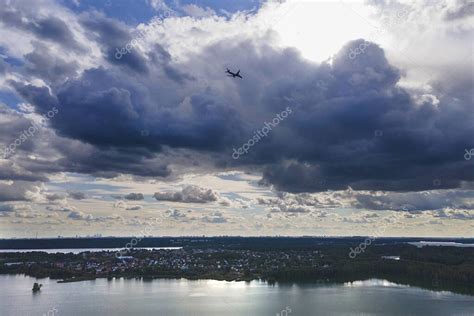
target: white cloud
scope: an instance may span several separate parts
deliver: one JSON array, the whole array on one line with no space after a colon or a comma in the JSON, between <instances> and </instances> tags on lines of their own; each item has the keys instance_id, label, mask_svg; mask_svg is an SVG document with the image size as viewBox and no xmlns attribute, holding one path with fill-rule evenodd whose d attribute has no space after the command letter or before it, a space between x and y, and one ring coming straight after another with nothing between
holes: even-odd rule
<instances>
[{"instance_id":1,"label":"white cloud","mask_svg":"<svg viewBox=\"0 0 474 316\"><path fill-rule=\"evenodd\" d=\"M183 213L179 210L175 209L170 209L166 211L167 216L176 220L181 219L185 219L187 217L185 213Z\"/></svg>"},{"instance_id":2,"label":"white cloud","mask_svg":"<svg viewBox=\"0 0 474 316\"><path fill-rule=\"evenodd\" d=\"M193 185L189 185L184 187L181 191L175 192L157 192L154 194L154 198L159 201L166 201L188 203L205 203L217 201L220 197L218 193L211 189L201 187Z\"/></svg>"},{"instance_id":3,"label":"white cloud","mask_svg":"<svg viewBox=\"0 0 474 316\"><path fill-rule=\"evenodd\" d=\"M227 223L228 221L221 212L216 212L218 211L214 212L209 215L204 216L202 217L202 221L206 223L218 224Z\"/></svg>"},{"instance_id":4,"label":"white cloud","mask_svg":"<svg viewBox=\"0 0 474 316\"><path fill-rule=\"evenodd\" d=\"M183 11L190 16L198 18L215 16L216 12L210 8L209 7L203 8L198 6L194 4L187 4L189 5L184 5L182 8Z\"/></svg>"},{"instance_id":5,"label":"white cloud","mask_svg":"<svg viewBox=\"0 0 474 316\"><path fill-rule=\"evenodd\" d=\"M147 0L149 4L154 10L158 11L169 10L169 7L164 0Z\"/></svg>"},{"instance_id":6,"label":"white cloud","mask_svg":"<svg viewBox=\"0 0 474 316\"><path fill-rule=\"evenodd\" d=\"M68 216L68 218L75 220L78 220L91 221L95 219L91 214L87 214L80 211L74 210L76 211L71 211Z\"/></svg>"},{"instance_id":7,"label":"white cloud","mask_svg":"<svg viewBox=\"0 0 474 316\"><path fill-rule=\"evenodd\" d=\"M31 206L26 204L5 204L1 203L0 206L0 213L7 213L24 210L31 210Z\"/></svg>"},{"instance_id":8,"label":"white cloud","mask_svg":"<svg viewBox=\"0 0 474 316\"><path fill-rule=\"evenodd\" d=\"M47 210L51 211L66 212L72 212L77 211L76 207L70 205L66 202L62 202L64 203L60 203L60 205L47 206L46 209Z\"/></svg>"},{"instance_id":9,"label":"white cloud","mask_svg":"<svg viewBox=\"0 0 474 316\"><path fill-rule=\"evenodd\" d=\"M444 209L430 212L430 214L434 217L451 219L464 220L474 220L474 210L459 210L448 208Z\"/></svg>"},{"instance_id":10,"label":"white cloud","mask_svg":"<svg viewBox=\"0 0 474 316\"><path fill-rule=\"evenodd\" d=\"M143 206L141 205L130 205L132 206L128 206L126 209L126 210L130 210L135 211L144 209L143 208Z\"/></svg>"},{"instance_id":11,"label":"white cloud","mask_svg":"<svg viewBox=\"0 0 474 316\"><path fill-rule=\"evenodd\" d=\"M263 205L277 207L283 211L286 209L292 209L292 206L299 206L306 207L303 209L294 208L294 210L306 211L309 212L311 208L321 208L325 209L344 208L354 208L368 210L385 210L400 211L404 210L410 212L421 211L438 210L446 208L463 209L465 210L474 208L474 192L471 190L437 190L414 192L395 192L373 191L355 191L349 188L348 190L340 191L331 191L316 193L309 193L293 194L279 191L276 198L260 197L256 199L258 205Z\"/></svg>"}]
</instances>

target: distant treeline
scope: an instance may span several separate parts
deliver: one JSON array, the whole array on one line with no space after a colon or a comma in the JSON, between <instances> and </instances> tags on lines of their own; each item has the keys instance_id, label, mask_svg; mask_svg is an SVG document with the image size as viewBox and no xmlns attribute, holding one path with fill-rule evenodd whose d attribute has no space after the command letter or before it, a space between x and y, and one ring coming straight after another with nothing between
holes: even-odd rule
<instances>
[{"instance_id":1,"label":"distant treeline","mask_svg":"<svg viewBox=\"0 0 474 316\"><path fill-rule=\"evenodd\" d=\"M265 278L269 280L295 282L309 282L325 280L329 282L346 282L371 278L379 278L398 283L418 286L435 290L448 290L459 293L474 295L474 248L466 247L427 247L419 248L408 245L400 244L398 245L379 245L368 248L354 259L347 258L347 248L343 246L324 246L319 249L326 254L321 262L329 267L325 269L314 269L310 267L294 266L285 269L266 273ZM400 260L390 260L382 259L382 256L389 256L394 255L400 256Z\"/></svg>"},{"instance_id":2,"label":"distant treeline","mask_svg":"<svg viewBox=\"0 0 474 316\"><path fill-rule=\"evenodd\" d=\"M273 250L295 249L306 250L316 249L322 245L357 245L364 241L367 237L147 237L137 236L142 238L135 247L214 247L232 249ZM57 238L23 239L0 239L0 249L47 249L70 248L122 248L134 237L102 237L100 238ZM378 238L371 244L384 244L391 245L410 242L424 241L470 243L474 243L474 238L404 238Z\"/></svg>"}]
</instances>

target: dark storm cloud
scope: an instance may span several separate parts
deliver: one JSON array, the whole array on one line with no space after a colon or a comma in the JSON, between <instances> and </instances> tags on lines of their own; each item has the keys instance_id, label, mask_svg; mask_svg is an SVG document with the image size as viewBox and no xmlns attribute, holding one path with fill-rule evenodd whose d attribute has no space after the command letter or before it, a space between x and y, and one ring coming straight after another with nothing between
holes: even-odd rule
<instances>
[{"instance_id":1,"label":"dark storm cloud","mask_svg":"<svg viewBox=\"0 0 474 316\"><path fill-rule=\"evenodd\" d=\"M85 51L85 48L76 41L74 35L65 22L59 18L53 16L43 17L35 16L37 12L28 13L29 10L19 9L15 5L21 6L25 5L28 6L27 1L22 4L13 2L2 2L0 8L0 23L7 27L15 28L24 31L29 32L35 35L40 39L52 41L57 43L66 48L81 51Z\"/></svg>"},{"instance_id":2,"label":"dark storm cloud","mask_svg":"<svg viewBox=\"0 0 474 316\"><path fill-rule=\"evenodd\" d=\"M161 162L152 160L142 156L136 152L125 152L118 150L113 150L109 151L105 150L94 150L90 156L83 153L81 156L76 158L71 156L62 159L58 162L64 170L80 173L91 174L98 177L109 178L113 178L118 176L122 173L146 177L166 177L171 174L171 170Z\"/></svg>"},{"instance_id":3,"label":"dark storm cloud","mask_svg":"<svg viewBox=\"0 0 474 316\"><path fill-rule=\"evenodd\" d=\"M20 114L11 109L7 106L1 103L0 104L0 114L2 118L2 121L0 121L0 143L7 145L14 141L16 137L18 137L21 132L29 127L32 122ZM0 148L0 149L4 150L4 148Z\"/></svg>"},{"instance_id":4,"label":"dark storm cloud","mask_svg":"<svg viewBox=\"0 0 474 316\"><path fill-rule=\"evenodd\" d=\"M0 75L4 74L7 70L8 69L8 65L1 57L0 60Z\"/></svg>"},{"instance_id":5,"label":"dark storm cloud","mask_svg":"<svg viewBox=\"0 0 474 316\"><path fill-rule=\"evenodd\" d=\"M35 141L35 137L42 135L42 131L38 130L32 137L25 137L25 133L32 125L32 121L28 119L20 113L13 110L4 105L0 104L0 115L1 119L0 124L0 180L42 181L49 181L44 171L37 171L31 170L28 166L23 164L21 160L25 158L25 156L34 151L36 146ZM18 140L23 141L18 146Z\"/></svg>"},{"instance_id":6,"label":"dark storm cloud","mask_svg":"<svg viewBox=\"0 0 474 316\"><path fill-rule=\"evenodd\" d=\"M323 84L313 89L320 91L323 96L314 105L305 97L296 98L295 112L289 120L282 124L291 125L291 144L275 143L271 152L281 156L282 161L266 166L262 183L274 184L277 189L295 192L318 191L329 189L343 189L349 186L355 189L392 190L422 190L426 189L459 187L462 180L470 181L474 180L474 170L459 154L472 147L473 113L468 97L458 93L445 95L438 106L428 101L417 105L407 92L396 85L399 78L398 71L389 65L382 50L373 44L368 46L365 52L353 59L349 58L350 51L359 47L364 42L356 41L349 44L335 57L328 76L322 79ZM437 184L434 179L443 179ZM380 131L379 136L374 131Z\"/></svg>"},{"instance_id":7,"label":"dark storm cloud","mask_svg":"<svg viewBox=\"0 0 474 316\"><path fill-rule=\"evenodd\" d=\"M49 145L63 157L53 161L26 161L22 163L27 169L33 172L49 173L62 172L73 172L86 174L90 174L97 177L108 178L118 177L121 174L131 174L146 177L165 177L170 176L171 172L167 165L168 161L164 158L156 157L147 150L138 148L125 149L111 148L100 148L66 138L54 137L50 139Z\"/></svg>"},{"instance_id":8,"label":"dark storm cloud","mask_svg":"<svg viewBox=\"0 0 474 316\"><path fill-rule=\"evenodd\" d=\"M87 89L79 82L66 83L58 95L52 96L46 87L38 87L13 83L13 85L22 96L37 106L39 112L43 112L54 106L59 107L58 117L52 123L62 135L84 140L89 143L99 145L103 144L132 146L132 144L147 141L140 134L140 125L134 133L129 133L139 116L133 107L129 90L121 87L107 86L107 82L113 79L102 70L98 68L96 76L89 76L94 86ZM89 128L84 128L85 120L90 124ZM103 82L100 86L95 84Z\"/></svg>"},{"instance_id":9,"label":"dark storm cloud","mask_svg":"<svg viewBox=\"0 0 474 316\"><path fill-rule=\"evenodd\" d=\"M22 181L15 181L10 184L0 183L0 202L11 201L29 201L32 199L31 194L39 191L39 184L34 182Z\"/></svg>"},{"instance_id":10,"label":"dark storm cloud","mask_svg":"<svg viewBox=\"0 0 474 316\"><path fill-rule=\"evenodd\" d=\"M295 49L277 49L267 45L267 41L229 40L218 42L196 54L189 62L180 64L173 61L169 52L158 45L145 54L137 47L118 59L114 55L116 50L134 39L125 25L97 14L84 15L81 23L90 31L89 36L100 45L110 65L86 70L81 78L71 79L50 89L16 82L11 85L42 114L55 105L60 112L50 123L59 136L79 141L71 145L59 140L54 144L65 157L57 164L64 170L112 177L122 172L146 176L167 176L170 172L166 163L160 164L154 159L168 147L208 154L218 166L241 168L260 166L264 172L262 183L274 185L279 190L298 192L344 189L350 186L356 190L417 190L434 189L434 179L442 179L436 188L457 188L464 181L474 181L474 169L471 162L463 160L464 149L473 147L474 118L469 91L470 76L458 79L455 86L440 81L435 92L443 91L439 104L432 101L416 102L409 92L397 85L401 77L400 72L388 63L383 51L377 45L360 40L349 43L329 62L315 64L303 59ZM236 160L232 159L232 149L248 141L256 131L288 106L293 112L247 153ZM243 80L235 81L222 76L229 59L246 73ZM205 87L196 88L195 74L206 74ZM364 49L353 58L351 52ZM172 196L167 200L181 200ZM84 79L91 85L83 86Z\"/></svg>"},{"instance_id":11,"label":"dark storm cloud","mask_svg":"<svg viewBox=\"0 0 474 316\"><path fill-rule=\"evenodd\" d=\"M124 24L112 19L106 17L99 13L90 13L82 18L81 23L89 32L90 37L102 46L104 55L109 62L113 64L128 66L131 69L139 73L148 73L148 67L146 58L142 55L137 47L130 48L133 40L135 39Z\"/></svg>"},{"instance_id":12,"label":"dark storm cloud","mask_svg":"<svg viewBox=\"0 0 474 316\"><path fill-rule=\"evenodd\" d=\"M44 182L49 180L45 175L38 173L34 173L10 162L0 164L0 180L8 180L31 181L42 181Z\"/></svg>"},{"instance_id":13,"label":"dark storm cloud","mask_svg":"<svg viewBox=\"0 0 474 316\"><path fill-rule=\"evenodd\" d=\"M157 176L161 177L168 176L170 172L165 159L156 157L146 148L102 148L97 147L69 138L59 137L50 129L45 128L39 131L22 143L8 159L0 162L0 180L48 181L47 175L56 172L73 172L84 173L107 178L114 177L122 173L132 174L144 176ZM33 123L20 113L0 104L0 115L2 119L0 123L0 142L3 146L2 150L17 139ZM54 159L30 159L36 155L60 156ZM38 108L39 113L43 111Z\"/></svg>"},{"instance_id":14,"label":"dark storm cloud","mask_svg":"<svg viewBox=\"0 0 474 316\"><path fill-rule=\"evenodd\" d=\"M25 69L28 74L38 77L53 83L71 77L75 76L78 66L76 62L67 62L63 59L55 55L51 51L47 46L39 42L33 42L34 49L31 53L24 55L26 62Z\"/></svg>"},{"instance_id":15,"label":"dark storm cloud","mask_svg":"<svg viewBox=\"0 0 474 316\"><path fill-rule=\"evenodd\" d=\"M49 89L45 86L41 86L41 87L28 84L28 85L15 81L9 81L10 85L26 100L31 101L35 105L37 110L40 114L44 114L57 104L57 98L49 93Z\"/></svg>"},{"instance_id":16,"label":"dark storm cloud","mask_svg":"<svg viewBox=\"0 0 474 316\"><path fill-rule=\"evenodd\" d=\"M158 107L151 103L160 99L152 100L153 94L153 87L148 87L145 77L141 82L129 81L126 73L109 71L102 68L86 71L84 79L91 83L89 87L84 87L81 81L69 81L59 89L56 95L50 95L48 88L16 83L11 83L23 97L38 107L39 111L47 111L53 106L58 107L59 113L51 123L61 135L78 139L97 146L140 147L147 148L153 151L159 151L162 145L201 149L221 148L228 145L229 141L236 140L235 135L240 130L237 112L218 98L206 95L195 96L190 99L190 112L184 115L176 103L164 104ZM142 131L149 131L145 138Z\"/></svg>"},{"instance_id":17,"label":"dark storm cloud","mask_svg":"<svg viewBox=\"0 0 474 316\"><path fill-rule=\"evenodd\" d=\"M161 45L155 44L153 49L148 55L150 59L150 62L154 64L159 65L163 68L165 74L171 79L181 84L185 82L185 80L193 80L193 77L173 67L172 63L171 54L164 49Z\"/></svg>"}]
</instances>

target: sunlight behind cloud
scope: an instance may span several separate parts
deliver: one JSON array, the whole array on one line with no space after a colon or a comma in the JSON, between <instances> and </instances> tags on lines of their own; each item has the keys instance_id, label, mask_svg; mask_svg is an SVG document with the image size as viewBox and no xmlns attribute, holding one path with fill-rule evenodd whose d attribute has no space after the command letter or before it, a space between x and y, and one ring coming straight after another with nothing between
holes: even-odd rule
<instances>
[{"instance_id":1,"label":"sunlight behind cloud","mask_svg":"<svg viewBox=\"0 0 474 316\"><path fill-rule=\"evenodd\" d=\"M271 27L280 35L282 46L292 46L297 48L305 58L319 62L326 60L336 53L346 43L351 40L362 38L367 38L374 28L365 17L370 12L368 7L362 1L358 2L352 1L303 1L295 0L282 4L278 10L287 13ZM341 28L341 23L345 26ZM364 13L365 16L360 15Z\"/></svg>"}]
</instances>

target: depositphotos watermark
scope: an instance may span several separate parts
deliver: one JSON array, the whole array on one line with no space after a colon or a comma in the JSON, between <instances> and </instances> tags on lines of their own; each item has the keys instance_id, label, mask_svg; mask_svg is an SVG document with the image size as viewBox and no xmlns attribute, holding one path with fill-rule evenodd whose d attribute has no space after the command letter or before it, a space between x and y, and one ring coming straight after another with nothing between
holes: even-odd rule
<instances>
[{"instance_id":1,"label":"depositphotos watermark","mask_svg":"<svg viewBox=\"0 0 474 316\"><path fill-rule=\"evenodd\" d=\"M157 217L158 218L154 218L154 223L147 223L145 224L149 226L141 230L140 233L143 237L136 237L132 238L130 242L126 244L124 249L121 249L115 253L115 257L120 260L125 254L130 252L132 248L138 244L145 237L150 235L150 229L153 228L153 225L158 224L162 222L161 218Z\"/></svg>"},{"instance_id":2,"label":"depositphotos watermark","mask_svg":"<svg viewBox=\"0 0 474 316\"><path fill-rule=\"evenodd\" d=\"M248 153L250 148L260 141L263 138L267 136L270 131L274 128L290 114L292 113L291 107L287 107L286 109L279 114L278 113L274 119L270 122L265 122L262 129L256 131L253 137L251 138L238 149L233 148L232 158L238 160L240 156Z\"/></svg>"},{"instance_id":3,"label":"depositphotos watermark","mask_svg":"<svg viewBox=\"0 0 474 316\"><path fill-rule=\"evenodd\" d=\"M276 313L276 316L288 316L291 312L292 314L292 309L288 306L286 306L285 309L282 310L278 313Z\"/></svg>"},{"instance_id":4,"label":"depositphotos watermark","mask_svg":"<svg viewBox=\"0 0 474 316\"><path fill-rule=\"evenodd\" d=\"M469 149L471 150L465 149L464 159L467 160L471 160L474 155L474 148Z\"/></svg>"},{"instance_id":5,"label":"depositphotos watermark","mask_svg":"<svg viewBox=\"0 0 474 316\"><path fill-rule=\"evenodd\" d=\"M10 156L15 153L16 149L22 144L26 142L29 138L34 136L41 126L40 123L33 122L30 127L22 131L20 135L4 149L0 149L0 157L3 157L3 159L7 159ZM41 123L48 121L54 117L59 111L56 107L52 107L47 113L42 115Z\"/></svg>"},{"instance_id":6,"label":"depositphotos watermark","mask_svg":"<svg viewBox=\"0 0 474 316\"><path fill-rule=\"evenodd\" d=\"M382 26L378 28L368 36L368 40L363 42L359 46L355 48L351 48L349 54L349 58L353 60L359 55L365 53L365 51L372 43L377 42L382 35L388 30L401 23L407 17L410 12L409 8L405 8L399 11L389 18L385 18L382 22Z\"/></svg>"},{"instance_id":7,"label":"depositphotos watermark","mask_svg":"<svg viewBox=\"0 0 474 316\"><path fill-rule=\"evenodd\" d=\"M352 260L353 259L359 254L365 252L365 249L369 246L374 242L376 238L381 237L385 232L387 228L390 224L392 224L390 221L389 223L385 223L385 224L378 227L374 233L374 235L370 237L368 237L355 248L350 248L349 256ZM396 222L400 220L401 216L398 212L394 217L394 218ZM408 211L408 208L404 206L401 211Z\"/></svg>"},{"instance_id":8,"label":"depositphotos watermark","mask_svg":"<svg viewBox=\"0 0 474 316\"><path fill-rule=\"evenodd\" d=\"M55 307L53 307L53 308L49 310L45 313L43 313L43 316L57 316L58 314L58 309Z\"/></svg>"},{"instance_id":9,"label":"depositphotos watermark","mask_svg":"<svg viewBox=\"0 0 474 316\"><path fill-rule=\"evenodd\" d=\"M158 26L163 24L164 20L169 17L176 15L174 11L170 9L166 9L164 13L154 17L152 19L148 25L147 29L138 31L136 36L129 42L124 46L120 48L116 48L115 59L120 60L123 56L128 54L139 45L139 41L144 40L146 35L152 30Z\"/></svg>"}]
</instances>

